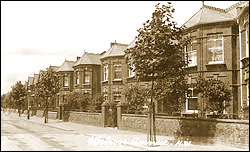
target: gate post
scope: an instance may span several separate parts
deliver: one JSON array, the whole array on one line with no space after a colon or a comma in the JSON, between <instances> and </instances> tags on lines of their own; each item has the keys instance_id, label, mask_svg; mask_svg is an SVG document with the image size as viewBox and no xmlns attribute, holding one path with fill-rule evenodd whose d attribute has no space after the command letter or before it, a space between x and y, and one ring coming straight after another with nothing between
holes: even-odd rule
<instances>
[{"instance_id":1,"label":"gate post","mask_svg":"<svg viewBox=\"0 0 250 152\"><path fill-rule=\"evenodd\" d=\"M117 109L117 128L120 129L122 128L122 112L123 114L125 107L128 105L124 102L120 102L116 105Z\"/></svg>"},{"instance_id":2,"label":"gate post","mask_svg":"<svg viewBox=\"0 0 250 152\"><path fill-rule=\"evenodd\" d=\"M102 123L103 127L106 127L108 122L108 116L109 116L107 112L108 112L109 103L107 102L103 102L101 106L102 106Z\"/></svg>"}]
</instances>

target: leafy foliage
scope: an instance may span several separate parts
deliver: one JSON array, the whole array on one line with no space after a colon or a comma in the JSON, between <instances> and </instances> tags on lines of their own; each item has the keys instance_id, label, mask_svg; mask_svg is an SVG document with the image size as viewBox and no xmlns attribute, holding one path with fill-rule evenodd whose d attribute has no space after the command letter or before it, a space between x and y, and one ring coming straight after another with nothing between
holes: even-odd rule
<instances>
[{"instance_id":1,"label":"leafy foliage","mask_svg":"<svg viewBox=\"0 0 250 152\"><path fill-rule=\"evenodd\" d=\"M184 102L183 97L186 90L185 86L185 82L184 78L186 73L184 68L186 65L184 51L184 47L188 41L182 38L182 32L183 28L177 27L177 23L173 20L172 12L173 14L175 10L171 5L170 1L167 6L158 4L157 3L155 11L152 14L152 18L144 23L142 28L138 30L139 34L136 38L135 47L125 50L125 57L130 67L134 66L139 81L156 81L156 87L153 94L158 100L169 103L169 106L177 106L180 100Z\"/></svg>"},{"instance_id":2,"label":"leafy foliage","mask_svg":"<svg viewBox=\"0 0 250 152\"><path fill-rule=\"evenodd\" d=\"M203 97L207 99L207 107L209 111L213 112L217 112L219 116L222 116L223 114L223 110L227 109L225 108L229 106L230 106L230 102L232 94L231 88L225 83L220 80L214 79L205 80L204 78L200 78L200 76L197 80L197 85L196 87L199 92L203 94Z\"/></svg>"},{"instance_id":3,"label":"leafy foliage","mask_svg":"<svg viewBox=\"0 0 250 152\"><path fill-rule=\"evenodd\" d=\"M70 93L65 97L66 105L67 109L80 109L80 111L86 111L87 109L88 103L90 99L90 95L82 93L83 92L77 92L75 91Z\"/></svg>"},{"instance_id":4,"label":"leafy foliage","mask_svg":"<svg viewBox=\"0 0 250 152\"><path fill-rule=\"evenodd\" d=\"M25 100L24 100L27 94L27 92L24 86L21 82L22 81L17 81L16 84L11 87L12 89L11 93L10 94L14 101L15 101L15 105L19 107L20 109L23 105L24 107L25 102L24 104Z\"/></svg>"},{"instance_id":5,"label":"leafy foliage","mask_svg":"<svg viewBox=\"0 0 250 152\"><path fill-rule=\"evenodd\" d=\"M156 100L164 104L165 105L163 111L168 113L170 115L174 112L180 112L182 107L182 105L185 101L185 94L188 88L188 87L184 80L184 76L180 76L173 79L164 79L160 81L157 81L155 89L156 95Z\"/></svg>"},{"instance_id":6,"label":"leafy foliage","mask_svg":"<svg viewBox=\"0 0 250 152\"><path fill-rule=\"evenodd\" d=\"M45 101L45 97L55 98L56 94L59 90L58 77L57 78L56 73L53 69L47 68L44 72L42 69L41 73L40 78L41 76L39 83L37 85L35 93L36 98L41 99L43 100L40 102L44 102Z\"/></svg>"},{"instance_id":7,"label":"leafy foliage","mask_svg":"<svg viewBox=\"0 0 250 152\"><path fill-rule=\"evenodd\" d=\"M130 110L135 110L135 113L139 113L143 111L143 107L144 105L148 105L148 99L150 99L150 89L143 88L141 87L133 86L133 87L128 89L128 90L125 94L126 97L128 101L128 105Z\"/></svg>"}]
</instances>

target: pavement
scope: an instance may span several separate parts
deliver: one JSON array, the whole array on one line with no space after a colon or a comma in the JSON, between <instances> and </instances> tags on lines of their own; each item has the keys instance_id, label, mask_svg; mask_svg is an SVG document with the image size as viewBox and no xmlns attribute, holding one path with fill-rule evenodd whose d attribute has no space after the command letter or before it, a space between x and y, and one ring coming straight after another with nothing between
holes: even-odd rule
<instances>
[{"instance_id":1,"label":"pavement","mask_svg":"<svg viewBox=\"0 0 250 152\"><path fill-rule=\"evenodd\" d=\"M38 125L54 128L59 130L66 131L70 132L76 135L83 135L88 137L87 144L92 147L103 145L110 146L123 145L131 148L131 150L136 149L136 150L149 151L147 150L166 151L170 150L173 151L180 151L178 150L185 151L222 151L248 151L249 149L228 146L226 145L222 145L214 143L203 142L203 141L199 139L190 141L188 140L178 140L173 137L163 136L157 136L157 143L153 146L149 146L147 142L147 134L143 133L136 132L123 130L120 130L116 128L104 127L100 127L96 126L79 124L70 122L64 122L60 120L49 119L47 124L44 123L44 118L33 116L32 115L28 121L27 119L27 115L23 114L19 118L17 113L9 113L8 115L34 123ZM116 149L119 150L124 150L122 149Z\"/></svg>"}]
</instances>

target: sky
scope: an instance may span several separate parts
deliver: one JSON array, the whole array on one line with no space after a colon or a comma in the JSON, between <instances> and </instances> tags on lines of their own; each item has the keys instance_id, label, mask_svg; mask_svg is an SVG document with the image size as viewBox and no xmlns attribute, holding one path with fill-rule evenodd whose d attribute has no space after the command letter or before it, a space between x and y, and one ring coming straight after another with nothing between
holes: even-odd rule
<instances>
[{"instance_id":1,"label":"sky","mask_svg":"<svg viewBox=\"0 0 250 152\"><path fill-rule=\"evenodd\" d=\"M65 59L75 61L77 56L82 56L85 51L92 53L101 53L110 49L110 43L115 41L119 43L128 44L138 35L137 30L142 27L145 22L150 19L157 3L159 3L167 5L167 1L1 1L1 95L11 90L11 86L15 84L19 79L23 83L28 80L28 76L33 77L35 72L37 74L40 70L44 70L51 65L56 66L61 66ZM180 26L193 16L202 6L202 1L173 1L172 4L176 11L173 15L176 22ZM205 5L216 7L225 9L239 1L204 1Z\"/></svg>"}]
</instances>

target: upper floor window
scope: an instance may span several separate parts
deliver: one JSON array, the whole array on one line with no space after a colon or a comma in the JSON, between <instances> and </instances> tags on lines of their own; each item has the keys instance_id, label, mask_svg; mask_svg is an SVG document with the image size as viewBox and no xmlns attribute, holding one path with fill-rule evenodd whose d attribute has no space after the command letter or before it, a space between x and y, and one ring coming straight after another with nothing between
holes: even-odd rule
<instances>
[{"instance_id":1,"label":"upper floor window","mask_svg":"<svg viewBox=\"0 0 250 152\"><path fill-rule=\"evenodd\" d=\"M68 81L69 77L68 76L64 76L64 87L68 87L69 83L69 79Z\"/></svg>"},{"instance_id":2,"label":"upper floor window","mask_svg":"<svg viewBox=\"0 0 250 152\"><path fill-rule=\"evenodd\" d=\"M134 65L130 66L129 67L129 72L128 70L129 74L129 77L134 77L135 76L135 72L134 69L135 69Z\"/></svg>"},{"instance_id":3,"label":"upper floor window","mask_svg":"<svg viewBox=\"0 0 250 152\"><path fill-rule=\"evenodd\" d=\"M76 71L76 84L79 84L79 71Z\"/></svg>"},{"instance_id":4,"label":"upper floor window","mask_svg":"<svg viewBox=\"0 0 250 152\"><path fill-rule=\"evenodd\" d=\"M222 34L214 34L212 35L208 35L207 42L208 61L208 63L224 63L224 56L223 39Z\"/></svg>"},{"instance_id":5,"label":"upper floor window","mask_svg":"<svg viewBox=\"0 0 250 152\"><path fill-rule=\"evenodd\" d=\"M84 74L84 80L85 84L90 84L90 78L91 72L87 71L85 71Z\"/></svg>"},{"instance_id":6,"label":"upper floor window","mask_svg":"<svg viewBox=\"0 0 250 152\"><path fill-rule=\"evenodd\" d=\"M114 79L121 79L122 78L121 73L121 66L122 68L121 64L114 64Z\"/></svg>"},{"instance_id":7,"label":"upper floor window","mask_svg":"<svg viewBox=\"0 0 250 152\"><path fill-rule=\"evenodd\" d=\"M186 52L187 56L188 66L196 66L197 64L197 41L195 40L194 39L191 43L186 46Z\"/></svg>"},{"instance_id":8,"label":"upper floor window","mask_svg":"<svg viewBox=\"0 0 250 152\"><path fill-rule=\"evenodd\" d=\"M104 68L104 81L108 81L108 65L105 65Z\"/></svg>"}]
</instances>

